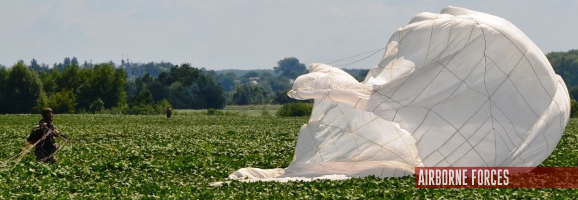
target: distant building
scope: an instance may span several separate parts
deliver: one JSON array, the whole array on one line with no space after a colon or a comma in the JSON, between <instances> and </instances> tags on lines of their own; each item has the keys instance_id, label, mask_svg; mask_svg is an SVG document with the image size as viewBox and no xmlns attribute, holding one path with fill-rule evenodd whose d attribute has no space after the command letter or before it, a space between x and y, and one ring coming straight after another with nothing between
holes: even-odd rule
<instances>
[{"instance_id":1,"label":"distant building","mask_svg":"<svg viewBox=\"0 0 578 200\"><path fill-rule=\"evenodd\" d=\"M251 77L249 78L250 82L250 83L254 84L258 84L258 82L260 78L258 77Z\"/></svg>"}]
</instances>

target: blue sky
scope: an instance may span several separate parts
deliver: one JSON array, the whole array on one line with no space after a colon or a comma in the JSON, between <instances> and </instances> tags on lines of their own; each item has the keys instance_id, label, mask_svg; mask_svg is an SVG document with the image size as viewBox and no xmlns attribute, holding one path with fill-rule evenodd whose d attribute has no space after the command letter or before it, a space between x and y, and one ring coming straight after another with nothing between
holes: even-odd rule
<instances>
[{"instance_id":1,"label":"blue sky","mask_svg":"<svg viewBox=\"0 0 578 200\"><path fill-rule=\"evenodd\" d=\"M170 62L174 64L189 63L193 66L209 69L271 69L280 60L286 57L295 57L307 65L314 62L326 63L384 47L393 32L408 23L414 15L420 12L438 13L447 5L467 8L499 16L508 20L528 35L544 53L555 51L567 51L578 47L578 0L490 0L478 1L422 0L272 0L95 0L24 0L20 1L0 0L0 65L11 66L19 60L29 63L33 57L39 62L51 65L56 62L62 62L65 57L77 57L80 62L91 61L95 63L112 61L119 64L122 58L130 58L130 62ZM352 65L347 68L370 68L377 64L383 52Z\"/></svg>"}]
</instances>

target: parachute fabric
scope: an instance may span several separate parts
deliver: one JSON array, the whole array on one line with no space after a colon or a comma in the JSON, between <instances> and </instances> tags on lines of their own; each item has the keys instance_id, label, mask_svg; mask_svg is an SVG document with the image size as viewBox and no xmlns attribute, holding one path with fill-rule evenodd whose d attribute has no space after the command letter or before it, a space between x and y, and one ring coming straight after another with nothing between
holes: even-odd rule
<instances>
[{"instance_id":1,"label":"parachute fabric","mask_svg":"<svg viewBox=\"0 0 578 200\"><path fill-rule=\"evenodd\" d=\"M315 63L310 66L310 72L297 78L288 96L297 99L315 99L314 108L309 122L300 129L294 159L286 169L270 169L244 168L230 175L230 179L267 180L313 180L319 178L336 179L374 175L380 177L397 177L413 174L415 166L442 167L446 166L461 167L529 167L538 165L551 154L563 134L569 115L569 96L565 84L559 76L555 74L548 60L538 47L523 33L508 21L499 17L458 7L445 7L440 14L422 13L415 16L408 25L400 28L394 33L387 44L385 53L380 63L370 70L364 81L360 83L340 69L323 64Z\"/></svg>"}]
</instances>

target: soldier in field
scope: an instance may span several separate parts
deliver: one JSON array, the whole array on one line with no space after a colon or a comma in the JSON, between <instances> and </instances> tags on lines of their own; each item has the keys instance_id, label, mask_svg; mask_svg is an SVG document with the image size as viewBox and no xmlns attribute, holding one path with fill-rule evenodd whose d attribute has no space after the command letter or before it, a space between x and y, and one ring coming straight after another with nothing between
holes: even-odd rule
<instances>
[{"instance_id":1,"label":"soldier in field","mask_svg":"<svg viewBox=\"0 0 578 200\"><path fill-rule=\"evenodd\" d=\"M171 118L172 114L172 112L170 106L167 106L166 112L166 116L167 118Z\"/></svg>"},{"instance_id":2,"label":"soldier in field","mask_svg":"<svg viewBox=\"0 0 578 200\"><path fill-rule=\"evenodd\" d=\"M27 143L23 150L26 150L32 146L36 146L34 150L36 157L36 161L39 162L55 163L58 161L54 155L58 148L55 137L61 137L67 139L64 135L60 133L56 127L52 124L53 118L53 114L52 109L48 108L44 108L42 111L42 118L39 122L37 126L34 127L29 136L27 140Z\"/></svg>"}]
</instances>

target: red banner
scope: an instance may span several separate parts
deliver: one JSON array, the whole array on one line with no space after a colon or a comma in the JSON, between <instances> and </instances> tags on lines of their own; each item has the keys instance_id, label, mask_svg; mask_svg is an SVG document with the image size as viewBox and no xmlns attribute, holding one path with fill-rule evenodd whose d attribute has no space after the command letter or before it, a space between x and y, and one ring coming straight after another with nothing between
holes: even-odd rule
<instances>
[{"instance_id":1,"label":"red banner","mask_svg":"<svg viewBox=\"0 0 578 200\"><path fill-rule=\"evenodd\" d=\"M578 188L578 167L415 167L415 187L418 188Z\"/></svg>"}]
</instances>

